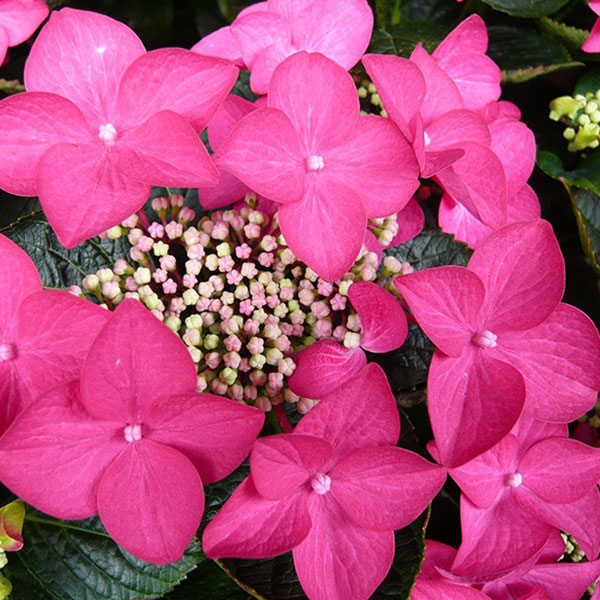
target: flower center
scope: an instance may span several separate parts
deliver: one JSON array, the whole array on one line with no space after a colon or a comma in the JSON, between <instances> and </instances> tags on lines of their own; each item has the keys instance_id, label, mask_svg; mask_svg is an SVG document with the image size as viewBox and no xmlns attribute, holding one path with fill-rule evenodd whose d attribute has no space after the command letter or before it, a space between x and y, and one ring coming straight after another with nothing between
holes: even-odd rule
<instances>
[{"instance_id":1,"label":"flower center","mask_svg":"<svg viewBox=\"0 0 600 600\"><path fill-rule=\"evenodd\" d=\"M306 166L309 171L316 171L324 169L324 161L323 156L317 155L311 155L306 161Z\"/></svg>"},{"instance_id":2,"label":"flower center","mask_svg":"<svg viewBox=\"0 0 600 600\"><path fill-rule=\"evenodd\" d=\"M108 123L99 127L99 138L108 146L114 146L117 136L117 130L112 124Z\"/></svg>"},{"instance_id":3,"label":"flower center","mask_svg":"<svg viewBox=\"0 0 600 600\"><path fill-rule=\"evenodd\" d=\"M139 441L142 437L142 428L141 424L134 424L132 425L127 425L124 429L124 436L127 442Z\"/></svg>"},{"instance_id":4,"label":"flower center","mask_svg":"<svg viewBox=\"0 0 600 600\"><path fill-rule=\"evenodd\" d=\"M510 473L505 476L505 485L508 487L518 488L522 484L523 478L521 473L516 472L514 473Z\"/></svg>"},{"instance_id":5,"label":"flower center","mask_svg":"<svg viewBox=\"0 0 600 600\"><path fill-rule=\"evenodd\" d=\"M15 359L17 355L17 350L14 344L7 343L5 344L0 344L0 362L6 362Z\"/></svg>"},{"instance_id":6,"label":"flower center","mask_svg":"<svg viewBox=\"0 0 600 600\"><path fill-rule=\"evenodd\" d=\"M493 348L497 346L497 335L487 330L482 330L477 332L473 338L473 343L478 346L482 348Z\"/></svg>"},{"instance_id":7,"label":"flower center","mask_svg":"<svg viewBox=\"0 0 600 600\"><path fill-rule=\"evenodd\" d=\"M331 486L331 478L327 475L322 473L318 473L312 477L311 484L312 488L317 494L322 495L326 494L330 490Z\"/></svg>"}]
</instances>

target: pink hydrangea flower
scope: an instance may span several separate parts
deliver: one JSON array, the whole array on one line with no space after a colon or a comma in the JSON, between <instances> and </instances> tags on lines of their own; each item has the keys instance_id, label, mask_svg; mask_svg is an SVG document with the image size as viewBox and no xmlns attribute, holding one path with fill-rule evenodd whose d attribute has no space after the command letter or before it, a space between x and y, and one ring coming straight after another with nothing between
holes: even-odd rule
<instances>
[{"instance_id":1,"label":"pink hydrangea flower","mask_svg":"<svg viewBox=\"0 0 600 600\"><path fill-rule=\"evenodd\" d=\"M539 221L510 225L492 235L476 249L467 268L450 266L428 269L396 278L395 282L419 324L437 347L430 368L428 382L428 406L430 418L443 463L454 467L473 458L499 441L510 431L520 414L527 394L526 410L542 421L565 422L575 420L594 405L600 385L600 337L596 328L588 317L576 308L560 302L564 289L564 264L561 252L549 222Z\"/></svg>"},{"instance_id":2,"label":"pink hydrangea flower","mask_svg":"<svg viewBox=\"0 0 600 600\"><path fill-rule=\"evenodd\" d=\"M581 49L585 52L591 53L600 52L600 19L598 19L594 25L589 36L582 46ZM588 7L593 10L598 15L600 15L600 1L596 0L591 0Z\"/></svg>"},{"instance_id":3,"label":"pink hydrangea flower","mask_svg":"<svg viewBox=\"0 0 600 600\"><path fill-rule=\"evenodd\" d=\"M202 39L191 49L198 53L230 59L239 65L245 65L251 72L250 84L255 94L266 94L275 68L289 56L300 51L319 53L334 61L346 70L351 69L360 59L369 44L373 27L373 14L366 0L346 0L342 2L335 0L270 0L255 4L241 12L231 26L219 30Z\"/></svg>"},{"instance_id":4,"label":"pink hydrangea flower","mask_svg":"<svg viewBox=\"0 0 600 600\"><path fill-rule=\"evenodd\" d=\"M141 559L159 564L166 564L179 559L199 526L204 507L203 485L224 478L244 459L262 426L265 417L258 409L208 394L196 394L196 369L187 349L175 335L136 300L124 299L93 343L85 362L80 380L56 387L39 398L21 413L0 441L0 480L16 494L40 510L62 519L82 519L98 513L111 537L124 548Z\"/></svg>"},{"instance_id":5,"label":"pink hydrangea flower","mask_svg":"<svg viewBox=\"0 0 600 600\"><path fill-rule=\"evenodd\" d=\"M44 211L62 243L70 247L117 224L139 209L147 199L152 185L188 187L218 184L218 173L197 134L204 128L223 100L236 79L237 69L227 61L201 56L186 50L174 48L146 52L140 40L130 28L103 15L65 8L54 12L34 44L25 68L25 83L28 91L0 101L0 187L16 195L39 196Z\"/></svg>"},{"instance_id":6,"label":"pink hydrangea flower","mask_svg":"<svg viewBox=\"0 0 600 600\"><path fill-rule=\"evenodd\" d=\"M43 392L55 386L79 377L83 362L94 336L98 333L109 317L108 312L67 292L56 290L42 290L42 284L35 265L23 250L6 237L0 234L0 294L2 301L0 308L0 433L4 432L23 407L27 405Z\"/></svg>"},{"instance_id":7,"label":"pink hydrangea flower","mask_svg":"<svg viewBox=\"0 0 600 600\"><path fill-rule=\"evenodd\" d=\"M391 568L394 552L394 529L406 526L418 516L443 485L446 473L412 452L396 447L400 426L397 408L383 371L372 363L314 408L291 433L263 438L255 444L250 460L251 474L234 493L203 533L203 548L209 557L265 558L293 550L295 567L304 590L311 600L367 600Z\"/></svg>"},{"instance_id":8,"label":"pink hydrangea flower","mask_svg":"<svg viewBox=\"0 0 600 600\"><path fill-rule=\"evenodd\" d=\"M9 47L16 46L27 40L47 17L49 10L47 4L42 0L0 0L0 65L2 65Z\"/></svg>"},{"instance_id":9,"label":"pink hydrangea flower","mask_svg":"<svg viewBox=\"0 0 600 600\"><path fill-rule=\"evenodd\" d=\"M528 417L521 419L512 432L491 449L472 461L449 471L462 490L461 506L462 542L450 570L457 575L483 581L502 576L531 560L525 571L529 571L555 531L564 530L574 536L590 559L596 558L600 550L600 525L594 517L600 509L600 495L596 484L600 477L600 450L567 438L568 431L566 425L542 424ZM436 449L433 444L430 450L435 457ZM522 573L515 573L517 581Z\"/></svg>"},{"instance_id":10,"label":"pink hydrangea flower","mask_svg":"<svg viewBox=\"0 0 600 600\"><path fill-rule=\"evenodd\" d=\"M418 186L416 161L410 147L393 123L378 116L359 116L359 101L353 80L341 67L322 55L302 52L289 57L277 68L271 81L267 107L256 110L241 119L215 155L215 164L233 174L257 193L279 204L278 213L281 230L291 250L304 262L326 280L333 281L346 272L358 254L364 239L367 217L386 217L404 207Z\"/></svg>"},{"instance_id":11,"label":"pink hydrangea flower","mask_svg":"<svg viewBox=\"0 0 600 600\"><path fill-rule=\"evenodd\" d=\"M389 352L401 346L407 337L408 327L406 316L397 298L379 285L368 282L355 282L348 288L348 299L360 318L362 329L359 340L359 346L355 347L340 344L331 339L318 341L299 352L295 358L297 366L293 374L288 381L291 390L300 396L318 399L327 395L358 373L365 367L367 359L364 350L377 353Z\"/></svg>"}]
</instances>

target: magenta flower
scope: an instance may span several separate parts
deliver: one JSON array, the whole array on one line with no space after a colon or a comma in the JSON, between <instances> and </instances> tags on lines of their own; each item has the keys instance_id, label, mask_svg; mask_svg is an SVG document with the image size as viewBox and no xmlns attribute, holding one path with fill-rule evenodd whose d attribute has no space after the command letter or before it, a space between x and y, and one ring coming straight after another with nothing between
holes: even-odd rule
<instances>
[{"instance_id":1,"label":"magenta flower","mask_svg":"<svg viewBox=\"0 0 600 600\"><path fill-rule=\"evenodd\" d=\"M488 596L481 592L471 588L444 581L432 580L426 580L418 578L410 596L410 600L491 600ZM546 600L543 596L541 597L527 598L527 600ZM519 598L515 600L526 600Z\"/></svg>"},{"instance_id":2,"label":"magenta flower","mask_svg":"<svg viewBox=\"0 0 600 600\"><path fill-rule=\"evenodd\" d=\"M522 410L526 392L526 411L543 421L564 422L575 420L594 405L600 385L600 337L596 328L588 317L576 308L560 302L564 289L564 261L551 227L546 221L512 224L493 234L475 251L467 268L451 266L429 269L395 278L395 282L419 324L437 347L431 364L428 381L428 410L443 465L457 466L473 458L501 440L514 425Z\"/></svg>"},{"instance_id":3,"label":"magenta flower","mask_svg":"<svg viewBox=\"0 0 600 600\"><path fill-rule=\"evenodd\" d=\"M347 333L343 345L331 339L321 340L301 350L295 358L297 366L288 383L292 391L300 396L318 399L329 394L363 369L367 361L364 350L377 353L388 352L402 346L408 334L407 318L397 298L379 285L369 282L355 282L348 288L348 298L360 319L362 327L361 333Z\"/></svg>"},{"instance_id":4,"label":"magenta flower","mask_svg":"<svg viewBox=\"0 0 600 600\"><path fill-rule=\"evenodd\" d=\"M188 187L217 185L218 173L198 136L223 100L236 79L237 69L226 61L201 56L182 49L163 49L147 53L138 37L125 25L100 14L70 9L54 12L34 44L25 68L26 92L0 101L0 187L16 195L39 196L46 216L64 245L70 247L117 224L139 209L147 199L152 185Z\"/></svg>"},{"instance_id":5,"label":"magenta flower","mask_svg":"<svg viewBox=\"0 0 600 600\"><path fill-rule=\"evenodd\" d=\"M343 69L322 55L300 52L289 58L277 68L271 81L267 108L258 109L241 119L215 155L216 164L234 175L257 193L280 204L278 213L281 230L291 250L323 278L332 281L344 274L358 255L364 239L367 217L387 217L404 207L418 186L416 162L409 145L392 122L376 115L359 117L359 101L353 80Z\"/></svg>"},{"instance_id":6,"label":"magenta flower","mask_svg":"<svg viewBox=\"0 0 600 600\"><path fill-rule=\"evenodd\" d=\"M80 380L54 388L42 396L22 412L0 441L0 480L16 494L40 510L62 519L82 519L98 513L111 537L125 549L146 561L165 564L179 559L199 526L204 507L203 485L224 478L244 459L261 428L265 416L258 409L212 395L196 393L196 369L184 344L136 300L126 299L119 306L93 343L85 362Z\"/></svg>"},{"instance_id":7,"label":"magenta flower","mask_svg":"<svg viewBox=\"0 0 600 600\"><path fill-rule=\"evenodd\" d=\"M462 543L450 570L457 575L483 581L504 575L531 559L535 562L555 530L563 530L573 535L590 559L596 558L600 550L600 525L595 517L600 509L600 495L596 484L600 477L600 450L566 437L568 432L566 425L542 424L530 418L523 418L508 436L487 452L460 467L449 471L464 493L461 499ZM432 448L434 456L438 453Z\"/></svg>"},{"instance_id":8,"label":"magenta flower","mask_svg":"<svg viewBox=\"0 0 600 600\"><path fill-rule=\"evenodd\" d=\"M372 364L310 411L292 433L261 438L255 445L250 458L251 475L239 487L204 531L203 547L208 557L266 558L292 550L297 574L304 590L311 600L367 600L390 569L394 554L394 530L406 526L420 514L442 486L445 479L445 470L406 450L397 447L400 425L395 401L383 372L377 365Z\"/></svg>"},{"instance_id":9,"label":"magenta flower","mask_svg":"<svg viewBox=\"0 0 600 600\"><path fill-rule=\"evenodd\" d=\"M278 65L296 52L305 51L322 54L335 62L347 71L358 62L369 44L373 27L373 14L366 0L346 0L342 2L335 0L271 0L258 3L243 10L230 27L223 28L207 36L195 45L192 50L201 54L226 58L246 67L251 71L250 85L255 93L261 95L267 93L272 75Z\"/></svg>"},{"instance_id":10,"label":"magenta flower","mask_svg":"<svg viewBox=\"0 0 600 600\"><path fill-rule=\"evenodd\" d=\"M581 49L585 52L591 53L600 52L600 19L598 19L594 25L589 36L581 47ZM600 1L596 0L591 0L588 7L593 10L598 15L600 15Z\"/></svg>"},{"instance_id":11,"label":"magenta flower","mask_svg":"<svg viewBox=\"0 0 600 600\"><path fill-rule=\"evenodd\" d=\"M0 0L0 67L6 56L7 48L18 45L27 40L36 30L48 15L48 7L44 0Z\"/></svg>"},{"instance_id":12,"label":"magenta flower","mask_svg":"<svg viewBox=\"0 0 600 600\"><path fill-rule=\"evenodd\" d=\"M0 234L0 293L2 300L0 311L0 433L4 432L22 408L48 389L79 377L85 357L94 337L106 323L109 313L103 309L63 291L55 290L42 290L42 285L35 265L23 250L6 237Z\"/></svg>"}]
</instances>

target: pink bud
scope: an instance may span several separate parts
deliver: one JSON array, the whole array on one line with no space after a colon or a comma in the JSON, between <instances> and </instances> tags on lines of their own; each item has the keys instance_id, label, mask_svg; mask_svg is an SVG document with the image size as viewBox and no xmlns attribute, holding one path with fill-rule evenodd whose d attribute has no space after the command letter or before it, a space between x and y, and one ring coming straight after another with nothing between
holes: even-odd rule
<instances>
[{"instance_id":1,"label":"pink bud","mask_svg":"<svg viewBox=\"0 0 600 600\"><path fill-rule=\"evenodd\" d=\"M330 320L326 319L319 319L312 329L312 334L318 339L327 338L331 337L332 333L332 324Z\"/></svg>"},{"instance_id":2,"label":"pink bud","mask_svg":"<svg viewBox=\"0 0 600 600\"><path fill-rule=\"evenodd\" d=\"M228 367L235 369L239 367L241 360L240 355L236 352L229 352L223 355L224 364Z\"/></svg>"},{"instance_id":3,"label":"pink bud","mask_svg":"<svg viewBox=\"0 0 600 600\"><path fill-rule=\"evenodd\" d=\"M262 371L256 369L250 373L249 378L252 383L257 386L262 386L266 383L268 378L267 374Z\"/></svg>"},{"instance_id":4,"label":"pink bud","mask_svg":"<svg viewBox=\"0 0 600 600\"><path fill-rule=\"evenodd\" d=\"M137 225L139 221L139 217L135 214L133 214L122 222L121 224L124 228L131 229L135 228Z\"/></svg>"},{"instance_id":5,"label":"pink bud","mask_svg":"<svg viewBox=\"0 0 600 600\"><path fill-rule=\"evenodd\" d=\"M129 277L128 276L125 282L125 287L128 291L133 292L134 292L138 290L138 285L135 281L133 277Z\"/></svg>"},{"instance_id":6,"label":"pink bud","mask_svg":"<svg viewBox=\"0 0 600 600\"><path fill-rule=\"evenodd\" d=\"M226 278L227 282L231 285L236 285L236 286L240 284L243 278L240 272L234 269L228 273L227 272Z\"/></svg>"},{"instance_id":7,"label":"pink bud","mask_svg":"<svg viewBox=\"0 0 600 600\"><path fill-rule=\"evenodd\" d=\"M154 272L152 276L154 281L157 283L162 283L166 281L168 276L168 272L163 269L159 269Z\"/></svg>"},{"instance_id":8,"label":"pink bud","mask_svg":"<svg viewBox=\"0 0 600 600\"><path fill-rule=\"evenodd\" d=\"M171 255L160 257L159 262L161 268L170 271L174 271L176 267L176 261L175 257Z\"/></svg>"},{"instance_id":9,"label":"pink bud","mask_svg":"<svg viewBox=\"0 0 600 600\"><path fill-rule=\"evenodd\" d=\"M343 296L338 293L332 298L330 303L333 310L340 311L345 311L347 302L347 297Z\"/></svg>"},{"instance_id":10,"label":"pink bud","mask_svg":"<svg viewBox=\"0 0 600 600\"><path fill-rule=\"evenodd\" d=\"M165 294L175 294L177 291L177 285L175 281L171 279L166 280L162 285L163 290Z\"/></svg>"},{"instance_id":11,"label":"pink bud","mask_svg":"<svg viewBox=\"0 0 600 600\"><path fill-rule=\"evenodd\" d=\"M175 221L171 221L165 226L165 231L169 239L173 240L179 238L183 235L183 225Z\"/></svg>"},{"instance_id":12,"label":"pink bud","mask_svg":"<svg viewBox=\"0 0 600 600\"><path fill-rule=\"evenodd\" d=\"M296 368L296 364L292 358L287 357L280 360L277 365L278 371L284 376L288 377L292 375Z\"/></svg>"},{"instance_id":13,"label":"pink bud","mask_svg":"<svg viewBox=\"0 0 600 600\"><path fill-rule=\"evenodd\" d=\"M211 382L210 387L213 392L218 395L225 395L228 389L228 385L222 381L217 377Z\"/></svg>"},{"instance_id":14,"label":"pink bud","mask_svg":"<svg viewBox=\"0 0 600 600\"><path fill-rule=\"evenodd\" d=\"M209 352L205 357L205 362L208 367L212 370L217 369L221 362L221 355L217 352Z\"/></svg>"},{"instance_id":15,"label":"pink bud","mask_svg":"<svg viewBox=\"0 0 600 600\"><path fill-rule=\"evenodd\" d=\"M255 335L258 331L260 327L260 323L254 319L248 319L245 323L243 328L246 333L250 335Z\"/></svg>"},{"instance_id":16,"label":"pink bud","mask_svg":"<svg viewBox=\"0 0 600 600\"><path fill-rule=\"evenodd\" d=\"M343 343L347 330L344 326L341 325L336 327L333 331L333 336L338 342Z\"/></svg>"},{"instance_id":17,"label":"pink bud","mask_svg":"<svg viewBox=\"0 0 600 600\"><path fill-rule=\"evenodd\" d=\"M163 197L157 197L152 200L151 205L153 210L158 214L158 213L166 211L169 205L167 198Z\"/></svg>"},{"instance_id":18,"label":"pink bud","mask_svg":"<svg viewBox=\"0 0 600 600\"><path fill-rule=\"evenodd\" d=\"M190 259L194 259L199 260L205 256L205 249L202 245L198 244L190 245L187 250L187 254Z\"/></svg>"},{"instance_id":19,"label":"pink bud","mask_svg":"<svg viewBox=\"0 0 600 600\"><path fill-rule=\"evenodd\" d=\"M192 222L195 218L196 217L195 212L191 209L187 207L183 207L180 213L178 218L179 222L184 224L187 223Z\"/></svg>"},{"instance_id":20,"label":"pink bud","mask_svg":"<svg viewBox=\"0 0 600 600\"><path fill-rule=\"evenodd\" d=\"M267 305L272 309L279 305L281 302L280 298L278 296L273 294L274 295L269 295L266 299Z\"/></svg>"},{"instance_id":21,"label":"pink bud","mask_svg":"<svg viewBox=\"0 0 600 600\"><path fill-rule=\"evenodd\" d=\"M253 313L254 309L254 305L250 299L246 299L241 302L239 306L239 312L244 315L249 316Z\"/></svg>"},{"instance_id":22,"label":"pink bud","mask_svg":"<svg viewBox=\"0 0 600 600\"><path fill-rule=\"evenodd\" d=\"M238 258L244 260L248 259L251 255L252 253L252 249L248 244L244 243L242 245L235 248L235 253Z\"/></svg>"},{"instance_id":23,"label":"pink bud","mask_svg":"<svg viewBox=\"0 0 600 600\"><path fill-rule=\"evenodd\" d=\"M320 319L327 317L331 313L329 306L323 301L318 301L313 303L311 307L311 313L316 317Z\"/></svg>"},{"instance_id":24,"label":"pink bud","mask_svg":"<svg viewBox=\"0 0 600 600\"><path fill-rule=\"evenodd\" d=\"M275 340L274 344L275 348L279 349L281 352L286 353L292 348L292 344L287 335L281 335Z\"/></svg>"},{"instance_id":25,"label":"pink bud","mask_svg":"<svg viewBox=\"0 0 600 600\"><path fill-rule=\"evenodd\" d=\"M244 388L244 398L248 400L256 400L256 399L258 395L257 388L253 385L246 385Z\"/></svg>"},{"instance_id":26,"label":"pink bud","mask_svg":"<svg viewBox=\"0 0 600 600\"><path fill-rule=\"evenodd\" d=\"M261 228L259 224L253 223L248 223L244 228L244 233L248 239L255 239L259 238L261 233Z\"/></svg>"},{"instance_id":27,"label":"pink bud","mask_svg":"<svg viewBox=\"0 0 600 600\"><path fill-rule=\"evenodd\" d=\"M263 252L259 254L258 258L258 262L263 266L267 268L271 267L273 265L274 259L274 255L271 253L265 252Z\"/></svg>"},{"instance_id":28,"label":"pink bud","mask_svg":"<svg viewBox=\"0 0 600 600\"><path fill-rule=\"evenodd\" d=\"M183 283L184 287L188 288L192 288L196 285L198 280L196 276L192 274L187 274L183 276Z\"/></svg>"},{"instance_id":29,"label":"pink bud","mask_svg":"<svg viewBox=\"0 0 600 600\"><path fill-rule=\"evenodd\" d=\"M264 412L269 412L272 408L271 402L268 398L264 396L261 396L257 398L255 402L255 406Z\"/></svg>"},{"instance_id":30,"label":"pink bud","mask_svg":"<svg viewBox=\"0 0 600 600\"><path fill-rule=\"evenodd\" d=\"M239 370L244 373L246 373L252 369L251 365L249 364L249 360L246 358L242 358L241 362L240 363Z\"/></svg>"},{"instance_id":31,"label":"pink bud","mask_svg":"<svg viewBox=\"0 0 600 600\"><path fill-rule=\"evenodd\" d=\"M227 392L227 395L234 400L239 401L237 402L242 402L244 398L244 387L240 384L237 383L231 386L230 386Z\"/></svg>"},{"instance_id":32,"label":"pink bud","mask_svg":"<svg viewBox=\"0 0 600 600\"><path fill-rule=\"evenodd\" d=\"M321 279L319 279L317 289L320 295L327 297L328 297L332 294L334 289L332 284Z\"/></svg>"},{"instance_id":33,"label":"pink bud","mask_svg":"<svg viewBox=\"0 0 600 600\"><path fill-rule=\"evenodd\" d=\"M135 228L130 231L128 235L128 240L132 246L135 246L140 239L144 236L144 234L142 230L138 228Z\"/></svg>"},{"instance_id":34,"label":"pink bud","mask_svg":"<svg viewBox=\"0 0 600 600\"><path fill-rule=\"evenodd\" d=\"M229 234L229 228L226 222L221 221L216 223L213 228L211 232L211 236L213 239L222 241L228 238Z\"/></svg>"},{"instance_id":35,"label":"pink bud","mask_svg":"<svg viewBox=\"0 0 600 600\"><path fill-rule=\"evenodd\" d=\"M142 252L147 253L151 251L154 243L151 237L146 236L142 236L137 242L136 247Z\"/></svg>"},{"instance_id":36,"label":"pink bud","mask_svg":"<svg viewBox=\"0 0 600 600\"><path fill-rule=\"evenodd\" d=\"M473 339L473 343L483 349L488 348L493 348L497 346L497 336L490 331L486 330L481 330L474 335Z\"/></svg>"},{"instance_id":37,"label":"pink bud","mask_svg":"<svg viewBox=\"0 0 600 600\"><path fill-rule=\"evenodd\" d=\"M165 233L165 229L163 225L157 222L154 222L149 225L148 231L151 237L155 239L158 239L163 237Z\"/></svg>"},{"instance_id":38,"label":"pink bud","mask_svg":"<svg viewBox=\"0 0 600 600\"><path fill-rule=\"evenodd\" d=\"M242 265L241 272L242 276L248 279L252 279L259 273L256 267L253 263L247 262Z\"/></svg>"},{"instance_id":39,"label":"pink bud","mask_svg":"<svg viewBox=\"0 0 600 600\"><path fill-rule=\"evenodd\" d=\"M232 334L225 339L224 344L228 351L233 352L239 352L242 347L242 343L238 336Z\"/></svg>"},{"instance_id":40,"label":"pink bud","mask_svg":"<svg viewBox=\"0 0 600 600\"><path fill-rule=\"evenodd\" d=\"M316 473L311 480L311 486L315 493L319 495L323 495L330 491L331 487L331 479L329 476L322 473Z\"/></svg>"},{"instance_id":41,"label":"pink bud","mask_svg":"<svg viewBox=\"0 0 600 600\"><path fill-rule=\"evenodd\" d=\"M235 265L233 258L229 255L221 257L218 262L220 272L225 273L231 272Z\"/></svg>"}]
</instances>

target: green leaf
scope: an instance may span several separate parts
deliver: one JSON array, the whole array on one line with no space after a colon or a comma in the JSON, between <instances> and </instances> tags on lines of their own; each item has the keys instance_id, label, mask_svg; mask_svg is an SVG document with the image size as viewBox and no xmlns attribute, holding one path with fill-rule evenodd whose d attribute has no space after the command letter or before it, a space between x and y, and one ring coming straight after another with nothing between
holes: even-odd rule
<instances>
[{"instance_id":1,"label":"green leaf","mask_svg":"<svg viewBox=\"0 0 600 600\"><path fill-rule=\"evenodd\" d=\"M403 0L401 7L401 19L409 21L449 22L455 22L459 19L453 17L459 15L462 9L458 3L450 2L446 0Z\"/></svg>"},{"instance_id":2,"label":"green leaf","mask_svg":"<svg viewBox=\"0 0 600 600\"><path fill-rule=\"evenodd\" d=\"M0 92L7 94L12 94L25 91L25 86L18 80L7 80L0 77Z\"/></svg>"},{"instance_id":3,"label":"green leaf","mask_svg":"<svg viewBox=\"0 0 600 600\"><path fill-rule=\"evenodd\" d=\"M576 189L572 190L566 185L571 201L572 208L576 218L582 247L586 256L589 260L596 273L600 276L600 196L593 192L583 189Z\"/></svg>"},{"instance_id":4,"label":"green leaf","mask_svg":"<svg viewBox=\"0 0 600 600\"><path fill-rule=\"evenodd\" d=\"M375 17L378 28L386 28L391 25L396 25L400 22L401 12L402 0L375 0Z\"/></svg>"},{"instance_id":5,"label":"green leaf","mask_svg":"<svg viewBox=\"0 0 600 600\"><path fill-rule=\"evenodd\" d=\"M600 153L593 153L584 158L574 170L566 170L562 161L559 157L552 153L547 151L539 151L537 159L537 164L546 174L553 178L593 192L600 195Z\"/></svg>"},{"instance_id":6,"label":"green leaf","mask_svg":"<svg viewBox=\"0 0 600 600\"><path fill-rule=\"evenodd\" d=\"M1 231L25 250L37 267L44 286L50 288L67 288L72 285L78 285L84 276L105 267L112 267L117 258L128 258L129 248L126 238L121 238L117 241L103 240L93 238L72 249L66 249L61 245L49 224L41 213L38 212L23 218Z\"/></svg>"},{"instance_id":7,"label":"green leaf","mask_svg":"<svg viewBox=\"0 0 600 600\"><path fill-rule=\"evenodd\" d=\"M574 51L579 51L582 45L589 35L589 31L570 26L547 17L543 17L537 21L537 25L540 30L566 45L569 50Z\"/></svg>"},{"instance_id":8,"label":"green leaf","mask_svg":"<svg viewBox=\"0 0 600 600\"><path fill-rule=\"evenodd\" d=\"M54 519L36 511L27 513L24 531L25 544L22 550L12 556L8 568L14 587L11 600L103 600L136 600L146 598L158 598L173 589L199 563L205 560L197 541L193 540L180 562L165 566L153 565L135 558L112 541L97 518L66 522Z\"/></svg>"},{"instance_id":9,"label":"green leaf","mask_svg":"<svg viewBox=\"0 0 600 600\"><path fill-rule=\"evenodd\" d=\"M37 210L40 210L40 205L37 198L29 198L17 197L1 192L0 193L0 229L9 226L20 217L30 214Z\"/></svg>"},{"instance_id":10,"label":"green leaf","mask_svg":"<svg viewBox=\"0 0 600 600\"><path fill-rule=\"evenodd\" d=\"M555 12L567 4L570 0L482 0L495 9L509 14L513 16L530 18L533 17L539 17L549 15Z\"/></svg>"},{"instance_id":11,"label":"green leaf","mask_svg":"<svg viewBox=\"0 0 600 600\"><path fill-rule=\"evenodd\" d=\"M556 41L541 34L511 26L497 25L488 28L490 40L488 54L502 69L504 82L520 83L557 70L581 65L582 63L574 62L566 48Z\"/></svg>"},{"instance_id":12,"label":"green leaf","mask_svg":"<svg viewBox=\"0 0 600 600\"><path fill-rule=\"evenodd\" d=\"M578 80L575 87L574 94L579 94L586 95L586 93L590 92L594 94L600 89L600 68L594 68L596 69L587 70Z\"/></svg>"},{"instance_id":13,"label":"green leaf","mask_svg":"<svg viewBox=\"0 0 600 600\"><path fill-rule=\"evenodd\" d=\"M448 33L449 29L437 23L421 21L403 21L400 24L389 28L388 30L380 29L374 32L368 52L382 54L393 54L398 56L409 57L413 49L414 49L420 41L428 52L432 52Z\"/></svg>"}]
</instances>

